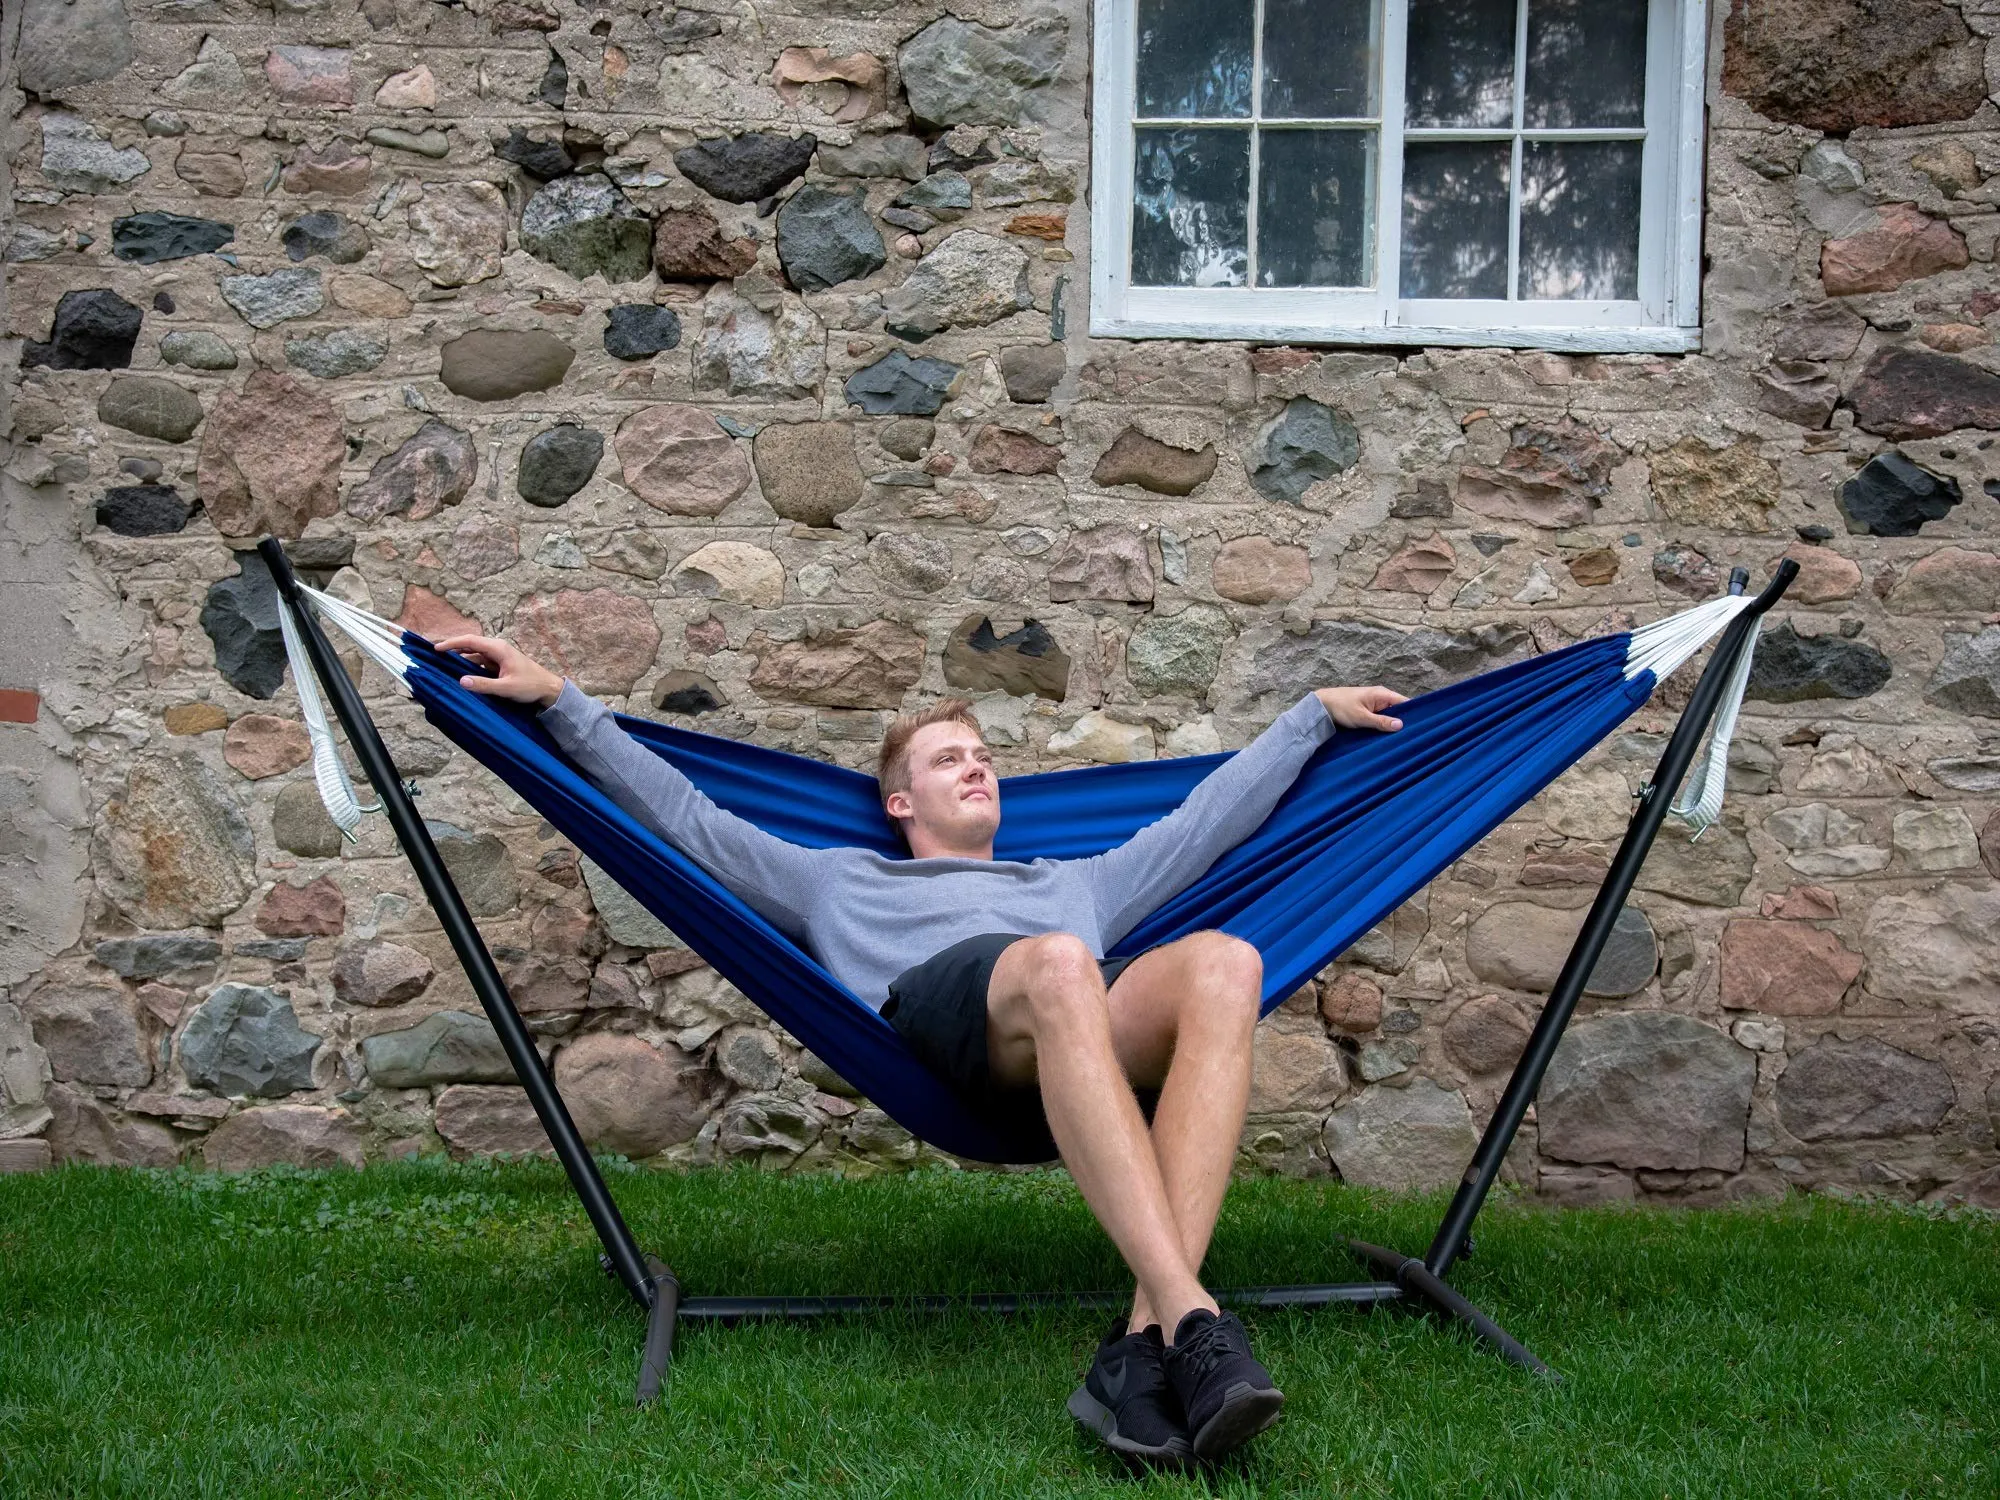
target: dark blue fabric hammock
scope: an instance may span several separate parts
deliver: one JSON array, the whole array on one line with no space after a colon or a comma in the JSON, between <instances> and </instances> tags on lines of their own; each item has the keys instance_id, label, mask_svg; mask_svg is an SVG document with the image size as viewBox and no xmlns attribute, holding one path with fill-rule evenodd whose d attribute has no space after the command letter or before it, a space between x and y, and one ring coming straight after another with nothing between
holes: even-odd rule
<instances>
[{"instance_id":1,"label":"dark blue fabric hammock","mask_svg":"<svg viewBox=\"0 0 2000 1500\"><path fill-rule=\"evenodd\" d=\"M1261 828L1115 945L1114 957L1203 929L1221 929L1255 944L1264 959L1264 1009L1274 1007L1561 773L1647 699L1655 684L1652 670L1627 671L1631 637L1621 632L1525 660L1412 699L1398 710L1406 727L1396 734L1340 733L1319 749ZM993 1162L1046 1160L1049 1143L1039 1131L1012 1135L976 1117L915 1060L892 1027L767 921L616 805L565 758L529 712L461 687L457 677L476 669L405 633L403 680L437 729L491 770L717 970L860 1091L918 1137L952 1154ZM621 725L723 807L775 835L809 847L852 845L907 856L880 810L874 777L788 753L621 715ZM1005 778L996 859L1088 857L1116 845L1172 810L1226 755L1207 755Z\"/></svg>"}]
</instances>

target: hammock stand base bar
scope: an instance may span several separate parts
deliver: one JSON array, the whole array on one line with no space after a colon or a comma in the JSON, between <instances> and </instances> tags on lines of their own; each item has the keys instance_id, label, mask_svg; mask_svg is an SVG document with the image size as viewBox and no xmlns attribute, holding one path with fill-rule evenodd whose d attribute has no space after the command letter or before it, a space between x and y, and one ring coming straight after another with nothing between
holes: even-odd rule
<instances>
[{"instance_id":1,"label":"hammock stand base bar","mask_svg":"<svg viewBox=\"0 0 2000 1500\"><path fill-rule=\"evenodd\" d=\"M290 562L276 538L265 538L258 547L301 636L306 653L356 755L605 1249L599 1262L649 1315L636 1396L642 1407L658 1397L670 1366L677 1323L683 1320L732 1324L902 1311L978 1310L1004 1314L1058 1307L1117 1309L1129 1304L1130 1292L949 1294L904 1296L709 1296L686 1298L667 1263L640 1249L626 1225L354 685L298 590ZM1463 1325L1508 1361L1539 1375L1560 1377L1447 1282L1450 1266L1471 1252L1471 1230L1642 865L1741 657L1752 646L1759 621L1796 578L1798 564L1786 559L1762 594L1725 628L1650 780L1636 797L1637 806L1612 864L1431 1245L1422 1259L1352 1239L1346 1246L1387 1280L1224 1289L1211 1293L1225 1305L1247 1307L1400 1306L1433 1310ZM1749 577L1740 567L1731 574L1730 593L1743 593Z\"/></svg>"}]
</instances>

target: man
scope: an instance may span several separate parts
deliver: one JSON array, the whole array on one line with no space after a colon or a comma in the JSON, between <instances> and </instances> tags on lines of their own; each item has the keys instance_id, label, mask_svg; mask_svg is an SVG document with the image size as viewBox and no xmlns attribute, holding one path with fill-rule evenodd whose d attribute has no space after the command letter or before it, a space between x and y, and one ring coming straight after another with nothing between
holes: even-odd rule
<instances>
[{"instance_id":1,"label":"man","mask_svg":"<svg viewBox=\"0 0 2000 1500\"><path fill-rule=\"evenodd\" d=\"M1127 959L1102 959L1103 952L1260 825L1314 751L1339 728L1395 731L1401 722L1382 713L1404 699L1384 687L1323 689L1308 695L1200 783L1182 806L1107 853L1080 860L995 861L992 846L1001 815L999 782L967 701L955 698L895 722L883 743L879 777L885 815L902 831L912 858L895 860L860 848L810 850L773 836L715 806L678 772L620 730L607 708L501 639L466 634L438 642L498 674L462 678L468 689L535 706L556 743L609 795L789 935L899 1030L918 1057L979 1111L1045 1126L1079 1190L1136 1276L1132 1312L1106 1335L1069 1411L1127 1460L1167 1464L1222 1456L1274 1422L1283 1401L1234 1315L1222 1313L1198 1278L1246 1116L1262 966L1254 946L1219 932L1198 932ZM1150 1127L1134 1090L1158 1091Z\"/></svg>"}]
</instances>

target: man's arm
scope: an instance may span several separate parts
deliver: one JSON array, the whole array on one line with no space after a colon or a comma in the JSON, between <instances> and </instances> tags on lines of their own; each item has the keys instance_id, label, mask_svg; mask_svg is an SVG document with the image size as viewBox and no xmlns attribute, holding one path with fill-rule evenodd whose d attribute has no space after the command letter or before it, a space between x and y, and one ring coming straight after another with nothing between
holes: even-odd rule
<instances>
[{"instance_id":1,"label":"man's arm","mask_svg":"<svg viewBox=\"0 0 2000 1500\"><path fill-rule=\"evenodd\" d=\"M778 838L716 805L681 772L620 729L610 708L497 638L463 636L436 643L499 670L495 678L469 676L460 680L470 689L537 707L539 722L594 783L624 809L791 936L803 939L811 894L823 878L817 852Z\"/></svg>"},{"instance_id":2,"label":"man's arm","mask_svg":"<svg viewBox=\"0 0 2000 1500\"><path fill-rule=\"evenodd\" d=\"M1102 940L1108 946L1201 876L1216 859L1259 828L1314 752L1341 727L1398 730L1401 722L1378 712L1405 700L1386 688L1323 689L1299 700L1254 741L1211 772L1175 811L1142 829L1124 843L1087 861Z\"/></svg>"}]
</instances>

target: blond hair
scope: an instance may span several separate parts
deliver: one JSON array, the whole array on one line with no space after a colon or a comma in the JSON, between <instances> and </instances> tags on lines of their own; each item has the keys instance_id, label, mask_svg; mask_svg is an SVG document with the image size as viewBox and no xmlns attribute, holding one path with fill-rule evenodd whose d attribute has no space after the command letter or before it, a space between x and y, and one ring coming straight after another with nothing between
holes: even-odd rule
<instances>
[{"instance_id":1,"label":"blond hair","mask_svg":"<svg viewBox=\"0 0 2000 1500\"><path fill-rule=\"evenodd\" d=\"M878 790L885 812L888 799L896 791L910 791L909 748L914 735L924 727L941 723L959 723L971 728L975 734L983 734L970 700L956 697L942 700L928 708L898 717L885 733L878 760Z\"/></svg>"}]
</instances>

